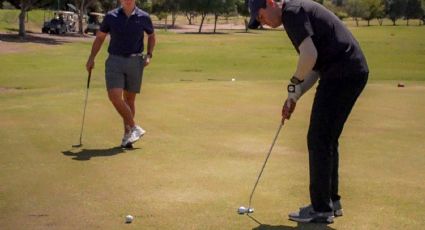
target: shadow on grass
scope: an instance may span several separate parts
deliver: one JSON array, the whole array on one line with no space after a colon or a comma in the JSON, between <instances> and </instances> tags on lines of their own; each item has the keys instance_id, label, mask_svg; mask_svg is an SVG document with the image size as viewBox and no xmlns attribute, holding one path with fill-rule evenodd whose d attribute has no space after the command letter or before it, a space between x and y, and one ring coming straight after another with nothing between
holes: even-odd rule
<instances>
[{"instance_id":1,"label":"shadow on grass","mask_svg":"<svg viewBox=\"0 0 425 230\"><path fill-rule=\"evenodd\" d=\"M73 152L69 150L61 152L66 156L70 156L73 160L84 161L90 160L93 157L107 157L112 156L129 151L135 150L138 148L132 149L125 149L125 150L120 147L113 147L115 148L105 149L82 149L78 152Z\"/></svg>"},{"instance_id":2,"label":"shadow on grass","mask_svg":"<svg viewBox=\"0 0 425 230\"><path fill-rule=\"evenodd\" d=\"M184 32L181 34L197 35L228 35L231 33L221 32L200 32L202 33L196 32Z\"/></svg>"},{"instance_id":3,"label":"shadow on grass","mask_svg":"<svg viewBox=\"0 0 425 230\"><path fill-rule=\"evenodd\" d=\"M28 33L26 34L25 38L20 37L18 34L12 33L14 34L0 34L0 41L8 42L21 43L37 43L51 45L60 45L68 42L61 40L59 40L54 37L44 37L38 36Z\"/></svg>"},{"instance_id":4,"label":"shadow on grass","mask_svg":"<svg viewBox=\"0 0 425 230\"><path fill-rule=\"evenodd\" d=\"M253 228L253 230L336 230L326 224L314 223L297 223L297 226L293 227L294 226L277 225L273 226L274 225L263 224L259 221L250 215L246 215L250 218L260 226Z\"/></svg>"},{"instance_id":5,"label":"shadow on grass","mask_svg":"<svg viewBox=\"0 0 425 230\"><path fill-rule=\"evenodd\" d=\"M35 33L30 31L26 31L26 37L20 37L18 33L20 32L16 29L12 28L6 28L10 33L0 33L0 41L8 42L21 43L36 43L50 45L59 45L72 42L72 39L76 39L80 38L84 39L89 38L91 37L87 35L81 35L77 33L73 33L57 35L52 35L39 33Z\"/></svg>"},{"instance_id":6,"label":"shadow on grass","mask_svg":"<svg viewBox=\"0 0 425 230\"><path fill-rule=\"evenodd\" d=\"M336 229L332 228L325 224L309 223L298 223L298 225L294 227L292 226L278 225L274 226L265 224L262 224L255 228L252 229L255 230L334 230Z\"/></svg>"}]
</instances>

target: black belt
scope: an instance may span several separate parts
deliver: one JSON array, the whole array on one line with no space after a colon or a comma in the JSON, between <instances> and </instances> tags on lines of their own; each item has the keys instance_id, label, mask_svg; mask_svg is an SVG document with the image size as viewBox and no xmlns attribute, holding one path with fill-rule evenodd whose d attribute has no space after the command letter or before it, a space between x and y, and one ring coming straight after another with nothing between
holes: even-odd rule
<instances>
[{"instance_id":1,"label":"black belt","mask_svg":"<svg viewBox=\"0 0 425 230\"><path fill-rule=\"evenodd\" d=\"M144 56L143 53L135 53L133 54L111 54L111 55L123 57L127 58L130 57L142 57Z\"/></svg>"}]
</instances>

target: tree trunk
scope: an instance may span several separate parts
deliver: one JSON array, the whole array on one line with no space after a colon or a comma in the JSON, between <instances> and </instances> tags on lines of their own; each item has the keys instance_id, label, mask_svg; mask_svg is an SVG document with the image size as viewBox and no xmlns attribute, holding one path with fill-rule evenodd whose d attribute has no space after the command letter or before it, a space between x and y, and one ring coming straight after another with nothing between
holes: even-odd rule
<instances>
[{"instance_id":1,"label":"tree trunk","mask_svg":"<svg viewBox=\"0 0 425 230\"><path fill-rule=\"evenodd\" d=\"M188 21L189 25L193 25L193 19L194 17L192 12L186 12L185 14Z\"/></svg>"},{"instance_id":2,"label":"tree trunk","mask_svg":"<svg viewBox=\"0 0 425 230\"><path fill-rule=\"evenodd\" d=\"M214 27L214 33L216 33L216 28L219 15L217 14L215 14L215 18Z\"/></svg>"},{"instance_id":3,"label":"tree trunk","mask_svg":"<svg viewBox=\"0 0 425 230\"><path fill-rule=\"evenodd\" d=\"M168 13L165 17L165 28L164 26L165 30L166 32L168 28L167 23L168 25Z\"/></svg>"},{"instance_id":4,"label":"tree trunk","mask_svg":"<svg viewBox=\"0 0 425 230\"><path fill-rule=\"evenodd\" d=\"M204 20L207 14L206 13L202 13L201 16L201 22L198 33L201 33L203 24L204 22Z\"/></svg>"},{"instance_id":5,"label":"tree trunk","mask_svg":"<svg viewBox=\"0 0 425 230\"><path fill-rule=\"evenodd\" d=\"M391 18L392 22L393 22L393 26L397 25L396 24L396 19L395 18Z\"/></svg>"},{"instance_id":6,"label":"tree trunk","mask_svg":"<svg viewBox=\"0 0 425 230\"><path fill-rule=\"evenodd\" d=\"M409 26L409 18L407 18L406 21L407 21L406 25Z\"/></svg>"},{"instance_id":7,"label":"tree trunk","mask_svg":"<svg viewBox=\"0 0 425 230\"><path fill-rule=\"evenodd\" d=\"M367 26L370 26L370 20L367 20Z\"/></svg>"},{"instance_id":8,"label":"tree trunk","mask_svg":"<svg viewBox=\"0 0 425 230\"><path fill-rule=\"evenodd\" d=\"M383 19L382 18L378 18L378 22L381 27L383 23Z\"/></svg>"},{"instance_id":9,"label":"tree trunk","mask_svg":"<svg viewBox=\"0 0 425 230\"><path fill-rule=\"evenodd\" d=\"M171 27L174 28L175 28L175 24L177 17L177 16L176 12L172 12L172 23Z\"/></svg>"},{"instance_id":10,"label":"tree trunk","mask_svg":"<svg viewBox=\"0 0 425 230\"><path fill-rule=\"evenodd\" d=\"M191 25L192 23L191 19L190 14L189 15L186 11L185 15L187 20L188 20L188 24Z\"/></svg>"},{"instance_id":11,"label":"tree trunk","mask_svg":"<svg viewBox=\"0 0 425 230\"><path fill-rule=\"evenodd\" d=\"M82 35L83 33L83 23L84 7L85 1L83 0L81 2L79 13L78 24L78 33Z\"/></svg>"},{"instance_id":12,"label":"tree trunk","mask_svg":"<svg viewBox=\"0 0 425 230\"><path fill-rule=\"evenodd\" d=\"M358 28L359 24L357 16L355 19L356 23L356 25Z\"/></svg>"},{"instance_id":13,"label":"tree trunk","mask_svg":"<svg viewBox=\"0 0 425 230\"><path fill-rule=\"evenodd\" d=\"M245 17L244 21L245 25L245 32L247 33L249 28L248 27L248 21Z\"/></svg>"},{"instance_id":14,"label":"tree trunk","mask_svg":"<svg viewBox=\"0 0 425 230\"><path fill-rule=\"evenodd\" d=\"M27 7L27 6L24 0L21 0L21 10L19 16L19 36L23 38L26 36L25 22L25 18Z\"/></svg>"}]
</instances>

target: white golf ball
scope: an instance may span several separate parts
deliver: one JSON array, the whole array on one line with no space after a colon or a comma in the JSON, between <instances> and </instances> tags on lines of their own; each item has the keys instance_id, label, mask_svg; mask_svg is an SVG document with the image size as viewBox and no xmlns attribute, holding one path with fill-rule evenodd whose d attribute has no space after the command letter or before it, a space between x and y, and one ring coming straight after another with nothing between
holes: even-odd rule
<instances>
[{"instance_id":1,"label":"white golf ball","mask_svg":"<svg viewBox=\"0 0 425 230\"><path fill-rule=\"evenodd\" d=\"M232 81L235 81L237 79L233 78L232 77Z\"/></svg>"},{"instance_id":2,"label":"white golf ball","mask_svg":"<svg viewBox=\"0 0 425 230\"><path fill-rule=\"evenodd\" d=\"M246 213L246 208L243 206L242 206L238 208L238 214L242 214Z\"/></svg>"},{"instance_id":3,"label":"white golf ball","mask_svg":"<svg viewBox=\"0 0 425 230\"><path fill-rule=\"evenodd\" d=\"M127 215L126 218L126 223L131 223L134 219L135 218L131 215Z\"/></svg>"}]
</instances>

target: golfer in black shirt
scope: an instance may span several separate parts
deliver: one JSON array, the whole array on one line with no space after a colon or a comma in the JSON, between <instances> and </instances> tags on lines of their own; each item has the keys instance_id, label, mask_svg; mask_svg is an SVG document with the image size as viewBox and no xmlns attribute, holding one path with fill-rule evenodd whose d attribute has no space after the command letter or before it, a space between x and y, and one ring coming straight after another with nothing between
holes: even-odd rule
<instances>
[{"instance_id":1,"label":"golfer in black shirt","mask_svg":"<svg viewBox=\"0 0 425 230\"><path fill-rule=\"evenodd\" d=\"M366 85L369 71L366 60L357 41L343 23L330 11L321 5L311 0L285 0L281 3L277 3L272 0L248 0L251 18L248 26L252 29L257 28L261 23L275 28L282 25L299 55L298 64L288 86L288 97L283 105L282 114L282 122L289 120L300 97L314 85L316 81L320 78L313 103L307 140L309 153L310 185L310 196L311 204L289 215L289 219L300 222L317 222L332 223L335 216L342 216L342 208L338 191L338 164L339 160L338 145L338 140L344 125L358 97Z\"/></svg>"}]
</instances>

